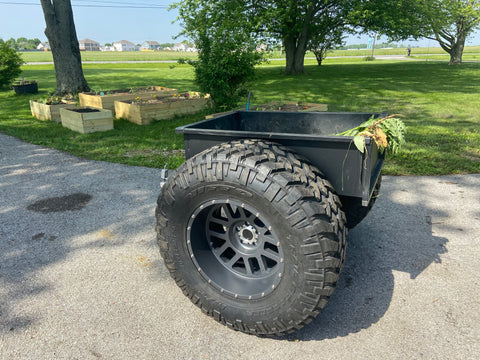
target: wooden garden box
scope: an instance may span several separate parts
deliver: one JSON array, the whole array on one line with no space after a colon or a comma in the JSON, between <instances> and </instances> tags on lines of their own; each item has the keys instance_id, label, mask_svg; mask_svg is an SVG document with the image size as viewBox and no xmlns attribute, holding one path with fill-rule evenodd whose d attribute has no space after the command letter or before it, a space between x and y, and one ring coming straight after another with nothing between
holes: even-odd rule
<instances>
[{"instance_id":1,"label":"wooden garden box","mask_svg":"<svg viewBox=\"0 0 480 360\"><path fill-rule=\"evenodd\" d=\"M291 102L272 102L267 104L257 105L251 105L249 110L256 111L297 111L312 112L319 111L321 112L328 111L328 105L326 104L313 103Z\"/></svg>"},{"instance_id":2,"label":"wooden garden box","mask_svg":"<svg viewBox=\"0 0 480 360\"><path fill-rule=\"evenodd\" d=\"M77 104L73 101L65 101L64 103L56 104L45 104L36 100L30 100L30 105L32 116L40 120L48 120L53 121L57 123L61 123L60 110L62 108L75 108Z\"/></svg>"},{"instance_id":3,"label":"wooden garden box","mask_svg":"<svg viewBox=\"0 0 480 360\"><path fill-rule=\"evenodd\" d=\"M141 99L147 99L157 97L161 97L175 94L178 90L159 86L152 86L150 87L146 87L140 88L134 91L128 90L114 90L98 94L91 92L83 93L79 93L79 101L81 106L87 106L111 110L111 111L115 111L115 101L126 101L136 99L137 97Z\"/></svg>"},{"instance_id":4,"label":"wooden garden box","mask_svg":"<svg viewBox=\"0 0 480 360\"><path fill-rule=\"evenodd\" d=\"M171 119L177 116L197 113L203 110L210 105L210 96L200 97L196 97L192 96L188 98L178 97L170 97L147 101L115 101L115 115L117 119L123 118L140 125L145 125L149 124L154 120L158 120Z\"/></svg>"},{"instance_id":5,"label":"wooden garden box","mask_svg":"<svg viewBox=\"0 0 480 360\"><path fill-rule=\"evenodd\" d=\"M112 130L113 128L113 116L112 111L108 110L89 107L81 106L73 109L65 108L60 108L61 121L63 126L71 130L85 134L88 133Z\"/></svg>"}]
</instances>

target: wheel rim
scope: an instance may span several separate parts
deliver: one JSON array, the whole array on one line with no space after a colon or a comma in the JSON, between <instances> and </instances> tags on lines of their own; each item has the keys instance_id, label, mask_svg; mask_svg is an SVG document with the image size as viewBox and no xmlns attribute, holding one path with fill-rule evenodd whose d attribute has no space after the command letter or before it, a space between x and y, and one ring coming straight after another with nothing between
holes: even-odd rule
<instances>
[{"instance_id":1,"label":"wheel rim","mask_svg":"<svg viewBox=\"0 0 480 360\"><path fill-rule=\"evenodd\" d=\"M214 200L201 204L191 216L187 228L187 247L191 258L197 269L207 282L221 292L236 298L245 299L257 299L268 295L277 287L282 277L284 266L284 254L278 237L267 219L258 211L254 207L236 200Z\"/></svg>"}]
</instances>

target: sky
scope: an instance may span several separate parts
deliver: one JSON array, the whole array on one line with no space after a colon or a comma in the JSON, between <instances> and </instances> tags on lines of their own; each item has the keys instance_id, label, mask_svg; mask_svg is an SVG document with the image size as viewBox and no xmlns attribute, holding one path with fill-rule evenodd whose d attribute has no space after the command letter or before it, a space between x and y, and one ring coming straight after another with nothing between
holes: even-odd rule
<instances>
[{"instance_id":1,"label":"sky","mask_svg":"<svg viewBox=\"0 0 480 360\"><path fill-rule=\"evenodd\" d=\"M77 36L79 40L87 38L97 41L101 44L110 43L121 40L127 40L139 45L145 41L157 41L161 43L179 42L184 38L172 39L181 32L180 24L173 22L179 14L174 10L168 11L167 7L174 0L144 0L140 1L126 0L71 0L73 8ZM6 39L24 37L31 39L37 38L43 41L47 40L44 34L45 22L39 0L0 0L0 38ZM439 45L434 41L424 39L418 42L412 41L402 41L401 43L410 46L435 47ZM369 35L351 35L346 40L347 45L354 44L363 44L368 42ZM480 45L480 32L476 32L467 39L467 45ZM379 42L387 41L387 37L382 37Z\"/></svg>"}]
</instances>

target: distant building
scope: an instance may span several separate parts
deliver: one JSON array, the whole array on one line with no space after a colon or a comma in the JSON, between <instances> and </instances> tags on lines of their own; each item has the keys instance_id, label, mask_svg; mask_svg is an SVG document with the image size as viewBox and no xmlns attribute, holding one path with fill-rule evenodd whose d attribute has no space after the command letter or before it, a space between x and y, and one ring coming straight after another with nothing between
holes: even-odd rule
<instances>
[{"instance_id":1,"label":"distant building","mask_svg":"<svg viewBox=\"0 0 480 360\"><path fill-rule=\"evenodd\" d=\"M258 52L264 52L268 50L268 45L264 44L259 44L261 45L257 45L256 50Z\"/></svg>"},{"instance_id":2,"label":"distant building","mask_svg":"<svg viewBox=\"0 0 480 360\"><path fill-rule=\"evenodd\" d=\"M187 49L187 45L183 43L175 43L173 49L175 51L186 51Z\"/></svg>"},{"instance_id":3,"label":"distant building","mask_svg":"<svg viewBox=\"0 0 480 360\"><path fill-rule=\"evenodd\" d=\"M134 51L136 50L136 46L133 43L126 40L122 40L114 43L113 46L116 52L117 51Z\"/></svg>"},{"instance_id":4,"label":"distant building","mask_svg":"<svg viewBox=\"0 0 480 360\"><path fill-rule=\"evenodd\" d=\"M36 49L42 51L49 51L50 49L49 42L47 41L48 42L41 43L38 45Z\"/></svg>"},{"instance_id":5,"label":"distant building","mask_svg":"<svg viewBox=\"0 0 480 360\"><path fill-rule=\"evenodd\" d=\"M99 50L102 51L115 51L115 48L112 46L100 46Z\"/></svg>"},{"instance_id":6,"label":"distant building","mask_svg":"<svg viewBox=\"0 0 480 360\"><path fill-rule=\"evenodd\" d=\"M84 39L79 41L79 47L80 51L99 51L100 45L99 43L93 40L89 39Z\"/></svg>"},{"instance_id":7,"label":"distant building","mask_svg":"<svg viewBox=\"0 0 480 360\"><path fill-rule=\"evenodd\" d=\"M159 50L161 49L161 45L156 41L144 41L141 45L141 50Z\"/></svg>"}]
</instances>

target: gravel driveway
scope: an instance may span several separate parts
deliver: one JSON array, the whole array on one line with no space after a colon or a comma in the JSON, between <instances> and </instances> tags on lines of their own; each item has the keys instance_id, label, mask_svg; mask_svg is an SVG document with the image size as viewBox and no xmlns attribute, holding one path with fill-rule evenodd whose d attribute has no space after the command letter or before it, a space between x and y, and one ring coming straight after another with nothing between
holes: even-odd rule
<instances>
[{"instance_id":1,"label":"gravel driveway","mask_svg":"<svg viewBox=\"0 0 480 360\"><path fill-rule=\"evenodd\" d=\"M25 143L0 133L0 359L313 359L475 359L480 352L480 175L433 177L384 177L382 193L370 215L350 233L345 269L337 288L329 303L317 319L300 331L284 339L259 338L232 331L204 315L184 297L168 274L155 244L154 219L155 202L159 192L160 170L80 159L58 151Z\"/></svg>"}]
</instances>

